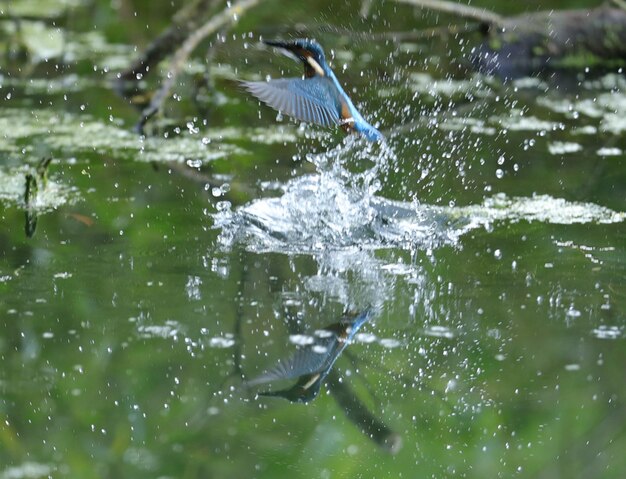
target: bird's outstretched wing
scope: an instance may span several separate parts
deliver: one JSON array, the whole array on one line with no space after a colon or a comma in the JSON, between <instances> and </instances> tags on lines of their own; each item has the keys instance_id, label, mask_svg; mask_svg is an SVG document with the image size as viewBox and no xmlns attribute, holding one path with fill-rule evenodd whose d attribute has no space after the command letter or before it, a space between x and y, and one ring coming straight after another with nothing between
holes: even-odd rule
<instances>
[{"instance_id":1,"label":"bird's outstretched wing","mask_svg":"<svg viewBox=\"0 0 626 479\"><path fill-rule=\"evenodd\" d=\"M340 124L340 105L338 108L338 100L332 93L332 86L327 78L319 77L306 79L296 78L271 80L267 82L241 82L242 86L257 98L271 107L293 118L327 127L331 127Z\"/></svg>"}]
</instances>

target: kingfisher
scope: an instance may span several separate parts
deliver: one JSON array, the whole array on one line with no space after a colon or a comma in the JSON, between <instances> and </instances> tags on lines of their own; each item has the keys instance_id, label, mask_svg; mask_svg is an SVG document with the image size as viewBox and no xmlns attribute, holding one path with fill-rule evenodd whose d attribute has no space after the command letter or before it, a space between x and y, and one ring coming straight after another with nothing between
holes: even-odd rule
<instances>
[{"instance_id":1,"label":"kingfisher","mask_svg":"<svg viewBox=\"0 0 626 479\"><path fill-rule=\"evenodd\" d=\"M242 86L260 100L275 109L298 120L317 124L326 127L339 126L348 133L358 133L370 141L384 141L383 135L363 118L341 86L334 73L326 62L324 51L317 41L310 39L296 39L291 41L263 40L265 44L282 50L288 55L302 62L304 66L304 78L286 78L267 81L242 81Z\"/></svg>"},{"instance_id":2,"label":"kingfisher","mask_svg":"<svg viewBox=\"0 0 626 479\"><path fill-rule=\"evenodd\" d=\"M257 393L261 396L273 396L285 398L291 402L307 403L315 399L335 362L344 350L352 341L357 332L372 316L370 309L358 314L344 315L338 322L328 325L315 334L313 343L298 349L294 355L287 359L282 359L272 368L263 374L247 382L248 387L260 385L280 380L297 379L296 383L287 389L268 391Z\"/></svg>"}]
</instances>

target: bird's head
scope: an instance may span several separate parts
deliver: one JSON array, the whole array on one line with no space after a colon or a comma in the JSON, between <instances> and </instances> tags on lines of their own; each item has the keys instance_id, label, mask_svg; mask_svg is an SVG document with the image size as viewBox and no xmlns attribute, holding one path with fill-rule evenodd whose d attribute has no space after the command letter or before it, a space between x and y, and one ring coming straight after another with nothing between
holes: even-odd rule
<instances>
[{"instance_id":1,"label":"bird's head","mask_svg":"<svg viewBox=\"0 0 626 479\"><path fill-rule=\"evenodd\" d=\"M287 41L273 40L265 40L264 43L284 50L299 60L304 63L307 76L312 76L316 74L321 76L325 76L328 69L326 62L324 51L318 42L312 39L296 39Z\"/></svg>"},{"instance_id":2,"label":"bird's head","mask_svg":"<svg viewBox=\"0 0 626 479\"><path fill-rule=\"evenodd\" d=\"M324 52L320 44L316 40L310 39L296 39L293 43L307 56L311 56L322 65L326 62Z\"/></svg>"}]
</instances>

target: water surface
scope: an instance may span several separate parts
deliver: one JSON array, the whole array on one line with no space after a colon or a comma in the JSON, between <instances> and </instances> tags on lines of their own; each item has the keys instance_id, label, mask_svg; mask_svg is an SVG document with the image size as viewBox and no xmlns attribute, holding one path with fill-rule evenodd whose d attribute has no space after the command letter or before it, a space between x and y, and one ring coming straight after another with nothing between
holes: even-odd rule
<instances>
[{"instance_id":1,"label":"water surface","mask_svg":"<svg viewBox=\"0 0 626 479\"><path fill-rule=\"evenodd\" d=\"M384 4L362 23L346 5L290 6L284 21L276 19L273 1L261 5L216 44L211 71L215 87L196 96L195 82L207 65L201 52L194 58L170 102L144 138L133 131L138 112L113 91L114 77L171 17L172 5L153 10L127 4L17 1L13 15L27 15L26 59L3 60L0 81L0 419L0 477L623 477L625 473L626 423L624 368L626 361L626 83L622 70L567 74L567 86L557 78L526 78L507 82L459 69L455 58L471 49L467 39L453 38L396 42L368 39L356 32L382 31L381 18L394 30L408 30L433 19L406 6ZM245 95L232 79L299 74L299 66L259 46L258 35L283 35L297 22L306 22L327 50L338 76L364 113L388 137L384 146L284 119ZM306 405L256 394L246 383L312 344L345 314L371 314L336 360L317 397ZM25 177L46 156L52 157L48 182L27 209L24 200ZM23 232L26 211L38 216L32 239ZM15 23L4 16L0 23L8 46Z\"/></svg>"}]
</instances>

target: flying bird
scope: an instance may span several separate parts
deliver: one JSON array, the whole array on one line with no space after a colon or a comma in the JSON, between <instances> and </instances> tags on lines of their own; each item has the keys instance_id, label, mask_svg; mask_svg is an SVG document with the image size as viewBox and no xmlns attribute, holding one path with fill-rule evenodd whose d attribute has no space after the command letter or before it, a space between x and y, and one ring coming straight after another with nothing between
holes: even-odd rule
<instances>
[{"instance_id":1,"label":"flying bird","mask_svg":"<svg viewBox=\"0 0 626 479\"><path fill-rule=\"evenodd\" d=\"M292 41L264 41L265 44L284 50L284 52L302 62L304 66L304 78L285 78L266 81L242 81L242 86L257 98L271 107L293 118L327 127L339 126L348 133L358 133L371 141L384 141L383 135L363 118L341 86L334 73L328 65L322 48L315 40L297 39Z\"/></svg>"}]
</instances>

